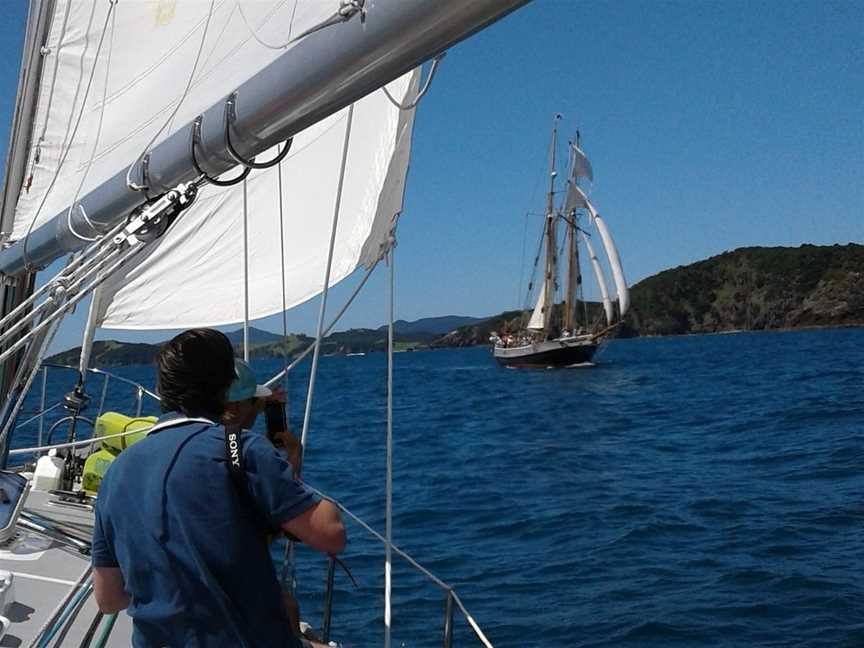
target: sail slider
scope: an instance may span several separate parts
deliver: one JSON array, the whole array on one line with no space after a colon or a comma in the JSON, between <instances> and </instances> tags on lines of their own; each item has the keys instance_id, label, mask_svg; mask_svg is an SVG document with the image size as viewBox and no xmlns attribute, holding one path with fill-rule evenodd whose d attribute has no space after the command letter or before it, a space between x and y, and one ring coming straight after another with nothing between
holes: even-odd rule
<instances>
[{"instance_id":1,"label":"sail slider","mask_svg":"<svg viewBox=\"0 0 864 648\"><path fill-rule=\"evenodd\" d=\"M194 168L198 175L212 185L224 187L232 186L241 182L248 176L251 171L251 167L247 166L244 167L242 173L238 176L229 180L220 180L208 174L201 166L196 153L196 149L203 146L201 131L203 120L203 116L199 115L193 122L192 129L191 152L191 160Z\"/></svg>"},{"instance_id":2,"label":"sail slider","mask_svg":"<svg viewBox=\"0 0 864 648\"><path fill-rule=\"evenodd\" d=\"M290 150L293 142L293 137L288 138L285 142L281 150L273 159L266 162L256 163L254 157L250 160L245 159L236 149L231 140L231 126L237 121L236 106L238 93L236 91L229 96L226 102L225 129L225 137L226 147L229 154L237 163L248 169L267 169L277 165L284 159Z\"/></svg>"}]
</instances>

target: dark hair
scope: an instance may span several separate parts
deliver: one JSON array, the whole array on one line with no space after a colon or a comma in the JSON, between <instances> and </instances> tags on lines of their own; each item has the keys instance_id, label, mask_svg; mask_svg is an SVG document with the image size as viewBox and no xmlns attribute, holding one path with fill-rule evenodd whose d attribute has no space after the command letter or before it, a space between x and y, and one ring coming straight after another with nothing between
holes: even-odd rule
<instances>
[{"instance_id":1,"label":"dark hair","mask_svg":"<svg viewBox=\"0 0 864 648\"><path fill-rule=\"evenodd\" d=\"M227 392L235 377L233 346L223 333L212 329L200 328L186 331L174 337L161 348L157 360L158 369L157 386L161 399L162 412L177 411L189 416L203 416L218 417L223 413Z\"/></svg>"}]
</instances>

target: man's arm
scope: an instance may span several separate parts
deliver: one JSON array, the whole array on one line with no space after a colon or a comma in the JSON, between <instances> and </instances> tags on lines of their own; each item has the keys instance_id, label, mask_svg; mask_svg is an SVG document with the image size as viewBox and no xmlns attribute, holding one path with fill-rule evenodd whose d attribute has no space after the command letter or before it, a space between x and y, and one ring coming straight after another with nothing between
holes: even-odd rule
<instances>
[{"instance_id":1,"label":"man's arm","mask_svg":"<svg viewBox=\"0 0 864 648\"><path fill-rule=\"evenodd\" d=\"M282 525L282 529L293 535L306 544L319 551L329 554L336 554L344 551L347 541L347 535L338 508L331 502L325 500L319 502L299 515L289 520Z\"/></svg>"},{"instance_id":2,"label":"man's arm","mask_svg":"<svg viewBox=\"0 0 864 648\"><path fill-rule=\"evenodd\" d=\"M93 591L100 611L106 614L112 614L127 608L130 601L125 589L122 574L119 568L113 567L93 567Z\"/></svg>"}]
</instances>

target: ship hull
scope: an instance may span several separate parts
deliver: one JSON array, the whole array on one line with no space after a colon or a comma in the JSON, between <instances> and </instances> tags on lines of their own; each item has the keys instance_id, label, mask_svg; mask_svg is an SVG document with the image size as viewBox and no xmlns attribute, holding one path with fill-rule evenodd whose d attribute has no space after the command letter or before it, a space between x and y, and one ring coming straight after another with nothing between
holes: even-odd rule
<instances>
[{"instance_id":1,"label":"ship hull","mask_svg":"<svg viewBox=\"0 0 864 648\"><path fill-rule=\"evenodd\" d=\"M591 362L599 344L594 338L580 338L557 340L552 340L514 347L504 347L496 346L492 352L496 360L502 366L518 368L552 368L569 367L587 364Z\"/></svg>"}]
</instances>

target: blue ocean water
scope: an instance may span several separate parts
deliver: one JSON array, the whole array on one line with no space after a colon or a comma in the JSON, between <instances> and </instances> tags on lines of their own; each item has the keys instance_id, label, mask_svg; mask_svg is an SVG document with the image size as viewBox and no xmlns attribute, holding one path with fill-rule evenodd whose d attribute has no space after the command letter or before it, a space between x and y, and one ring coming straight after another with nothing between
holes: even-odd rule
<instances>
[{"instance_id":1,"label":"blue ocean water","mask_svg":"<svg viewBox=\"0 0 864 648\"><path fill-rule=\"evenodd\" d=\"M485 348L397 354L395 360L394 541L452 586L497 648L536 646L863 646L864 632L864 328L612 341L600 352L593 368L535 371L499 369ZM384 519L386 356L322 357L309 436L304 478L383 531ZM338 572L332 632L347 648L382 644L383 547L349 522L350 545L344 557L359 586ZM394 563L393 646L441 646L444 593L397 558ZM322 615L326 562L303 547L298 552L298 593L304 617L317 625ZM290 380L291 421L300 428L308 368L303 366ZM130 411L132 394L117 384L110 389L109 406ZM457 613L455 646L478 645L463 619ZM126 367L120 374L152 386L153 367ZM58 375L48 387L55 396L72 386ZM278 360L255 366L262 377L276 372ZM17 447L33 443L31 423L16 440Z\"/></svg>"}]
</instances>

